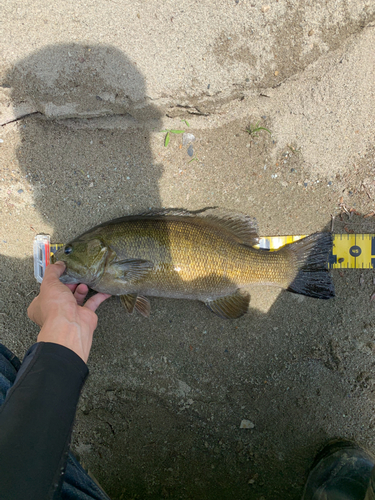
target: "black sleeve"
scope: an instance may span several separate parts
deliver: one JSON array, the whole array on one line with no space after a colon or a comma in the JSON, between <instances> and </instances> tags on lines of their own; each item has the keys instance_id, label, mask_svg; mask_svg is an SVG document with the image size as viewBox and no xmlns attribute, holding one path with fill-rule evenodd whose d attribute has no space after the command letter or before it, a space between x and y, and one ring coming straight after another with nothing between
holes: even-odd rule
<instances>
[{"instance_id":1,"label":"black sleeve","mask_svg":"<svg viewBox=\"0 0 375 500\"><path fill-rule=\"evenodd\" d=\"M15 383L8 393L4 403L0 409L0 499L5 500L41 500L58 498L66 465L72 429L77 405L81 389L88 374L87 366L81 358L71 350L58 344L40 342L30 348L18 373Z\"/></svg>"}]
</instances>

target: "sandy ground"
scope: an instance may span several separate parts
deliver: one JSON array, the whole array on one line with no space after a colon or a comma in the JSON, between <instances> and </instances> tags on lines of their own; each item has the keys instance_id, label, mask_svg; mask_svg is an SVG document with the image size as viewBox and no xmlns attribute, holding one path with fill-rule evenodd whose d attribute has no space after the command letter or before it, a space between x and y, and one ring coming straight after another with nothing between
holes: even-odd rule
<instances>
[{"instance_id":1,"label":"sandy ground","mask_svg":"<svg viewBox=\"0 0 375 500\"><path fill-rule=\"evenodd\" d=\"M331 214L336 214L335 232L375 233L374 218L365 216L375 208L374 118L375 114L374 67L374 2L320 2L264 2L242 0L230 2L107 2L99 7L70 2L52 11L42 2L6 2L1 30L0 145L0 255L0 339L21 358L39 331L26 317L26 308L39 289L33 277L32 244L35 233L50 232L53 241L64 242L100 222L150 207L183 207L193 209L216 205L257 217L261 235L305 234L330 228ZM152 317L128 316L114 297L98 310L99 323L89 361L90 375L79 403L72 447L113 499L299 499L313 455L331 437L353 438L374 451L375 325L374 270L332 271L337 297L331 301L319 301L267 288L253 289L249 314L236 321L224 321L214 316L201 303L151 298ZM172 134L168 147L164 147L165 128L183 130L196 136L191 157L179 134ZM272 131L249 135L245 128L258 124ZM340 215L341 200L360 215ZM239 428L243 420L251 421L250 428Z\"/></svg>"}]
</instances>

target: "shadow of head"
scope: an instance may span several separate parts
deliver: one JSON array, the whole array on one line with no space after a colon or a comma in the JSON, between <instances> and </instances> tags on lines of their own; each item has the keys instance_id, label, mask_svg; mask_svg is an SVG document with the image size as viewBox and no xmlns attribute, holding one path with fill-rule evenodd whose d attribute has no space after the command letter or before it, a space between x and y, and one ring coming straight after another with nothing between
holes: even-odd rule
<instances>
[{"instance_id":1,"label":"shadow of head","mask_svg":"<svg viewBox=\"0 0 375 500\"><path fill-rule=\"evenodd\" d=\"M156 108L148 104L146 94L146 85L143 76L136 67L123 53L114 47L102 45L94 46L78 44L63 44L45 47L17 63L5 80L6 85L12 88L12 98L14 106L26 103L33 107L33 112L38 112L51 119L94 117L113 115L127 116L139 122L160 118L160 113Z\"/></svg>"},{"instance_id":2,"label":"shadow of head","mask_svg":"<svg viewBox=\"0 0 375 500\"><path fill-rule=\"evenodd\" d=\"M57 237L71 237L74 222L74 233L95 223L100 219L116 216L145 207L160 205L158 185L162 172L162 166L154 164L149 142L152 130L159 130L161 113L147 98L145 81L135 64L116 48L102 45L62 44L43 48L17 63L6 76L4 86L9 88L13 109L13 114L17 117L28 115L19 127L20 139L17 155L22 173L26 176L33 190L35 205L57 232Z\"/></svg>"}]
</instances>

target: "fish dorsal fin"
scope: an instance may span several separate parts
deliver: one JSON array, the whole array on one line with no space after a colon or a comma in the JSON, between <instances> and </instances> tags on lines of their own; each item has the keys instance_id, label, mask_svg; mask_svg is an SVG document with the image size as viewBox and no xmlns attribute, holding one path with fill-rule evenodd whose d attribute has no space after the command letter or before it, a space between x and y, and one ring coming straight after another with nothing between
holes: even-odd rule
<instances>
[{"instance_id":1,"label":"fish dorsal fin","mask_svg":"<svg viewBox=\"0 0 375 500\"><path fill-rule=\"evenodd\" d=\"M228 210L215 207L210 207L205 209L196 211L190 211L182 209L157 209L139 214L139 216L146 217L153 217L157 216L166 217L189 217L209 221L217 226L230 232L239 242L248 246L253 246L259 243L258 230L256 219L244 214Z\"/></svg>"},{"instance_id":2,"label":"fish dorsal fin","mask_svg":"<svg viewBox=\"0 0 375 500\"><path fill-rule=\"evenodd\" d=\"M166 216L175 216L195 217L202 212L203 212L207 209L195 211L190 211L185 209L179 208L155 208L139 213L135 214L135 216L147 217Z\"/></svg>"},{"instance_id":3,"label":"fish dorsal fin","mask_svg":"<svg viewBox=\"0 0 375 500\"><path fill-rule=\"evenodd\" d=\"M231 233L237 239L242 243L249 246L253 246L259 243L258 230L256 219L244 214L222 209L208 209L197 216L203 218L204 218L216 224L220 227L224 228Z\"/></svg>"},{"instance_id":4,"label":"fish dorsal fin","mask_svg":"<svg viewBox=\"0 0 375 500\"><path fill-rule=\"evenodd\" d=\"M128 282L132 282L141 279L147 275L153 268L153 263L150 261L138 259L128 259L123 261L114 262L110 265L117 271L117 275L123 273L124 277L119 279L124 279Z\"/></svg>"},{"instance_id":5,"label":"fish dorsal fin","mask_svg":"<svg viewBox=\"0 0 375 500\"><path fill-rule=\"evenodd\" d=\"M225 319L233 319L238 318L244 315L248 310L250 299L250 295L246 293L242 293L239 289L238 291L231 295L225 296L212 301L206 301L205 304L210 310L218 316Z\"/></svg>"},{"instance_id":6,"label":"fish dorsal fin","mask_svg":"<svg viewBox=\"0 0 375 500\"><path fill-rule=\"evenodd\" d=\"M149 318L150 314L150 304L147 298L141 296L137 296L137 294L128 294L122 295L120 297L121 302L129 314L132 314L135 309L141 314L145 317Z\"/></svg>"}]
</instances>

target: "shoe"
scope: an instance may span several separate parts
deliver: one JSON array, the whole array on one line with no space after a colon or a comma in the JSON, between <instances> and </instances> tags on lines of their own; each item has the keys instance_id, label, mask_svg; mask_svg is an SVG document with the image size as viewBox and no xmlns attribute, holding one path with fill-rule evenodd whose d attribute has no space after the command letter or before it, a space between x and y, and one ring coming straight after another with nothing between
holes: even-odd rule
<instances>
[{"instance_id":1,"label":"shoe","mask_svg":"<svg viewBox=\"0 0 375 500\"><path fill-rule=\"evenodd\" d=\"M309 475L303 493L302 500L364 500L368 489L372 491L369 491L366 500L375 500L374 492L372 487L369 488L370 480L375 464L375 459L371 454L360 447L353 442L344 440L332 440L317 455L310 469Z\"/></svg>"}]
</instances>

